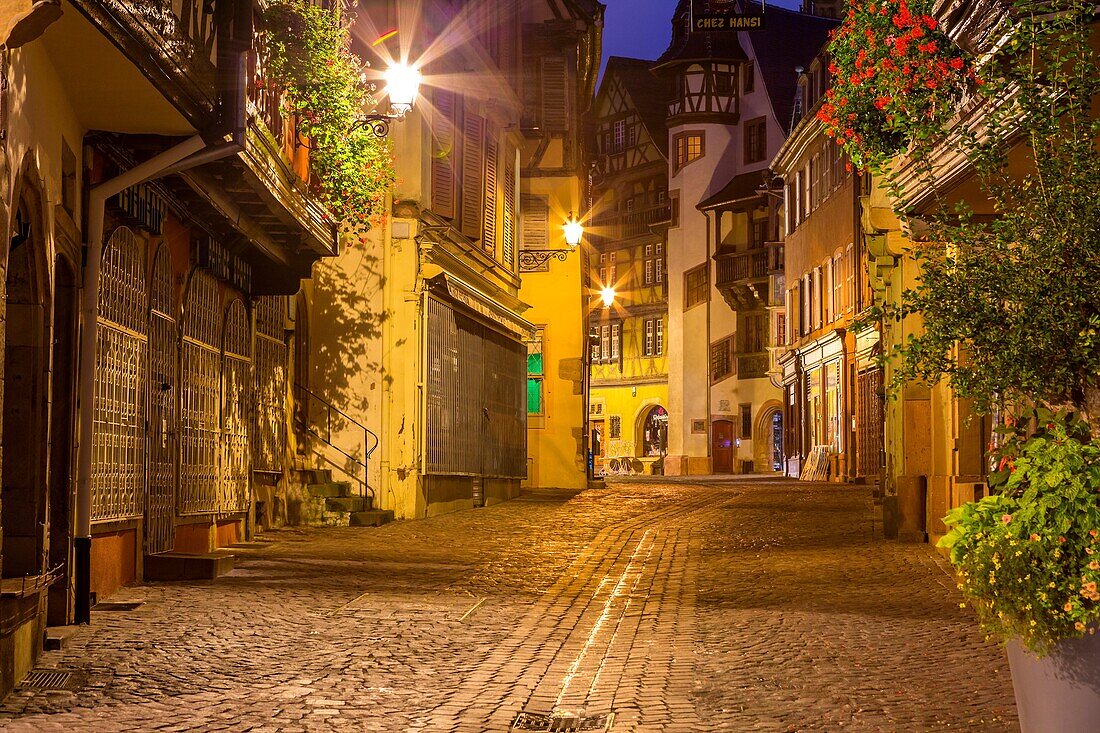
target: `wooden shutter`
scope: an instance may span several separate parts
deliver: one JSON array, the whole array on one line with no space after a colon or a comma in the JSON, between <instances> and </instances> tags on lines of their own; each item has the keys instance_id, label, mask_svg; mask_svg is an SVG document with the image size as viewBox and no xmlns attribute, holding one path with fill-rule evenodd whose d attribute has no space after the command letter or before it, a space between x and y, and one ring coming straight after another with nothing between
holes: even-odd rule
<instances>
[{"instance_id":1,"label":"wooden shutter","mask_svg":"<svg viewBox=\"0 0 1100 733\"><path fill-rule=\"evenodd\" d=\"M548 202L546 197L533 195L523 195L521 200L522 210L522 220L521 249L548 249Z\"/></svg>"},{"instance_id":2,"label":"wooden shutter","mask_svg":"<svg viewBox=\"0 0 1100 733\"><path fill-rule=\"evenodd\" d=\"M454 159L455 137L455 96L452 92L444 90L435 90L433 94L434 109L432 126L433 144L430 176L431 196L431 208L436 214L452 219L455 215L455 182Z\"/></svg>"},{"instance_id":3,"label":"wooden shutter","mask_svg":"<svg viewBox=\"0 0 1100 733\"><path fill-rule=\"evenodd\" d=\"M483 247L490 253L495 256L497 243L497 208L498 198L497 191L498 187L497 183L498 151L497 142L494 136L494 131L490 129L486 138L485 159L485 194Z\"/></svg>"},{"instance_id":4,"label":"wooden shutter","mask_svg":"<svg viewBox=\"0 0 1100 733\"><path fill-rule=\"evenodd\" d=\"M461 213L461 231L471 238L480 239L482 235L483 211L485 182L484 181L484 119L478 115L466 110L463 119L463 157L461 191L462 208Z\"/></svg>"},{"instance_id":5,"label":"wooden shutter","mask_svg":"<svg viewBox=\"0 0 1100 733\"><path fill-rule=\"evenodd\" d=\"M551 56L542 59L541 67L542 117L542 126L545 131L563 132L568 130L567 79L566 63L564 58Z\"/></svg>"},{"instance_id":6,"label":"wooden shutter","mask_svg":"<svg viewBox=\"0 0 1100 733\"><path fill-rule=\"evenodd\" d=\"M502 253L504 264L511 269L515 267L515 222L516 212L515 189L516 184L515 175L515 155L510 147L506 147L504 159L504 181L503 214L504 218L502 230Z\"/></svg>"}]
</instances>

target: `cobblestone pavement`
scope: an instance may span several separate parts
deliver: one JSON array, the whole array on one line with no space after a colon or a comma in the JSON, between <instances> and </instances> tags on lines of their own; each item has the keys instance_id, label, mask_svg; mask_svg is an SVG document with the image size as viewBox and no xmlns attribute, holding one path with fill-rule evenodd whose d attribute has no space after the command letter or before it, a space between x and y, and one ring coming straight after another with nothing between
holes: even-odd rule
<instances>
[{"instance_id":1,"label":"cobblestone pavement","mask_svg":"<svg viewBox=\"0 0 1100 733\"><path fill-rule=\"evenodd\" d=\"M869 489L759 480L722 483L625 483L586 492L538 491L502 505L384 527L292 530L270 533L256 547L241 551L235 571L216 582L153 584L123 590L112 599L145 601L133 612L97 612L62 651L46 653L39 666L76 671L79 685L73 692L18 690L0 706L0 731L232 730L237 731L505 731L519 710L597 715L615 711L611 731L834 731L1017 730L1004 651L982 640L937 555L927 546L902 546L873 538Z\"/></svg>"}]
</instances>

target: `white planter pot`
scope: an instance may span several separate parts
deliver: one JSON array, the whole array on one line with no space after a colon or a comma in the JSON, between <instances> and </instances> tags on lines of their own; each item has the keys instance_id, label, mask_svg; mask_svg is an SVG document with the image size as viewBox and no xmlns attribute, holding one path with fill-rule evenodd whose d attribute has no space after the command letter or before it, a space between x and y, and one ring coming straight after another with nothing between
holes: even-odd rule
<instances>
[{"instance_id":1,"label":"white planter pot","mask_svg":"<svg viewBox=\"0 0 1100 733\"><path fill-rule=\"evenodd\" d=\"M1070 639L1060 642L1046 658L1037 658L1014 640L1008 641L1007 650L1022 733L1097 733L1100 729L1100 632L1077 639Z\"/></svg>"}]
</instances>

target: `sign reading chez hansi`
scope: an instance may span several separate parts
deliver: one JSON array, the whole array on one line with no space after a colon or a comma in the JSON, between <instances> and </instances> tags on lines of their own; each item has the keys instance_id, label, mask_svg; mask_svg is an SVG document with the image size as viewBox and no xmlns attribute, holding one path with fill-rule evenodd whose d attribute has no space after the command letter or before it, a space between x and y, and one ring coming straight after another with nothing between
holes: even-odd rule
<instances>
[{"instance_id":1,"label":"sign reading chez hansi","mask_svg":"<svg viewBox=\"0 0 1100 733\"><path fill-rule=\"evenodd\" d=\"M764 0L761 1L758 12L743 12L737 0L692 0L692 29L698 32L729 32L762 30L764 26Z\"/></svg>"}]
</instances>

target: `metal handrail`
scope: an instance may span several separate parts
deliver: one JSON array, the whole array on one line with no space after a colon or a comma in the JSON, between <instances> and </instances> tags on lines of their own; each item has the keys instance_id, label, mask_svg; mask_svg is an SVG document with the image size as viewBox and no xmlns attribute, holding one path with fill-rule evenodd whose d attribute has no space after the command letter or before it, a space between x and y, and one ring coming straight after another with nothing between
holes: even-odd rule
<instances>
[{"instance_id":1,"label":"metal handrail","mask_svg":"<svg viewBox=\"0 0 1100 733\"><path fill-rule=\"evenodd\" d=\"M374 491L369 485L368 461L380 444L379 437L363 424L306 387L300 384L294 384L295 398L304 409L295 410L295 418L301 428L362 468L363 475L362 479L355 477L360 484L364 498L368 495L375 497ZM363 455L361 459L334 443L332 439L332 424L334 413L349 424L363 431ZM324 409L325 418L323 428L312 425L310 404L311 400L320 404Z\"/></svg>"}]
</instances>

